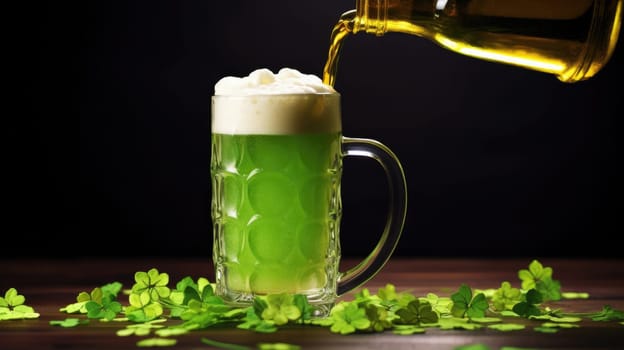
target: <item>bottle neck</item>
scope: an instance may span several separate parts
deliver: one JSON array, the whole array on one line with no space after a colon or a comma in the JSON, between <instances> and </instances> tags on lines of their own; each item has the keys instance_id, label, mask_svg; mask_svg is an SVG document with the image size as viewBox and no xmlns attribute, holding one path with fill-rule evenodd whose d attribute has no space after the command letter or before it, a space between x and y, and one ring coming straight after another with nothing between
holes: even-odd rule
<instances>
[{"instance_id":1,"label":"bottle neck","mask_svg":"<svg viewBox=\"0 0 624 350\"><path fill-rule=\"evenodd\" d=\"M441 2L434 0L356 0L355 18L353 22L353 33L363 32L380 36L388 32L403 32L413 34L421 35L425 33L426 29L437 16L436 4ZM445 5L447 1L443 1Z\"/></svg>"},{"instance_id":2,"label":"bottle neck","mask_svg":"<svg viewBox=\"0 0 624 350\"><path fill-rule=\"evenodd\" d=\"M384 34L387 30L387 16L388 2L391 0L356 0L356 16L354 22L353 33L363 32L380 36Z\"/></svg>"}]
</instances>

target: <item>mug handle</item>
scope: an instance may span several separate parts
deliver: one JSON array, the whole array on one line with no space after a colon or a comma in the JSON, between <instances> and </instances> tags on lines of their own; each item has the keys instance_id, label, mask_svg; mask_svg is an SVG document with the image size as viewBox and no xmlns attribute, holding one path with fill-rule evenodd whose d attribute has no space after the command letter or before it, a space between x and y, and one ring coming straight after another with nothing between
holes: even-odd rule
<instances>
[{"instance_id":1,"label":"mug handle","mask_svg":"<svg viewBox=\"0 0 624 350\"><path fill-rule=\"evenodd\" d=\"M342 151L343 157L353 156L358 157L367 157L376 160L383 168L385 172L389 189L389 204L387 221L380 239L371 253L359 264L343 273L338 273L337 295L342 295L360 286L372 278L386 263L394 251L402 232L406 216L407 206L407 189L405 175L399 160L389 148L376 140L369 139L342 137Z\"/></svg>"}]
</instances>

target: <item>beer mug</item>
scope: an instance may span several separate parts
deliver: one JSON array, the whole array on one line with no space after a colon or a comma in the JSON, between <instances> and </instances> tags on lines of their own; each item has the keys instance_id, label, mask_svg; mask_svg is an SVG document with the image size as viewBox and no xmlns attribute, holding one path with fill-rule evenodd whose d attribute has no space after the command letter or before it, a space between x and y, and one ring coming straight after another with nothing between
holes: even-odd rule
<instances>
[{"instance_id":1,"label":"beer mug","mask_svg":"<svg viewBox=\"0 0 624 350\"><path fill-rule=\"evenodd\" d=\"M213 259L215 267L216 293L227 303L239 306L252 304L254 296L285 293L305 295L320 315L327 314L339 296L360 286L374 276L385 264L396 247L404 225L407 197L405 177L400 162L390 149L375 140L342 136L340 94L327 86L319 91L319 85L310 91L285 91L261 90L241 94L219 93L216 84L211 106L211 163L213 239ZM376 160L386 172L390 201L385 228L375 248L361 263L345 272L340 272L341 179L343 159L348 157L368 157ZM249 76L258 81L279 80L280 74L296 80L305 75L291 69L282 69L276 76L267 70L259 70Z\"/></svg>"}]
</instances>

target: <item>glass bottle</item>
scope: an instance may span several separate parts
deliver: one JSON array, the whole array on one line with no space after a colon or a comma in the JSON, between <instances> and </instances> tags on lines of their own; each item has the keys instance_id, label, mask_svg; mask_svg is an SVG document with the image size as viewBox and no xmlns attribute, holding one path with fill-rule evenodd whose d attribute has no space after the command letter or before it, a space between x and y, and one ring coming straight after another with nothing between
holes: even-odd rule
<instances>
[{"instance_id":1,"label":"glass bottle","mask_svg":"<svg viewBox=\"0 0 624 350\"><path fill-rule=\"evenodd\" d=\"M348 33L362 32L379 35L391 32L401 32L426 38L451 51L484 60L513 65L556 75L562 82L575 82L592 77L607 63L615 48L621 24L622 0L356 0L356 9L345 13L334 30L332 43L338 55L341 40ZM327 79L333 79L336 67L326 67Z\"/></svg>"}]
</instances>

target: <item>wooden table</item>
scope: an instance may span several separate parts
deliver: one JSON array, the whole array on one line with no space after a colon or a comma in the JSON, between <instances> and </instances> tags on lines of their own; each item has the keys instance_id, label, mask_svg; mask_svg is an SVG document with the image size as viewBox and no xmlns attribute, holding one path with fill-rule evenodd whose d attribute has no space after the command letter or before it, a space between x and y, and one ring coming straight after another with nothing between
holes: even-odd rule
<instances>
[{"instance_id":1,"label":"wooden table","mask_svg":"<svg viewBox=\"0 0 624 350\"><path fill-rule=\"evenodd\" d=\"M59 308L73 302L78 293L114 281L122 282L125 288L132 287L134 271L146 271L153 267L170 275L171 284L186 276L213 278L212 266L209 260L181 258L84 259L10 259L0 260L0 294L14 286L26 299L26 303L42 315L37 319L0 321L0 349L137 349L136 342L142 338L137 336L123 337L116 336L116 330L126 327L124 323L91 321L88 325L71 328L63 328L49 325L49 320L60 320L73 316L59 312ZM532 329L538 322L524 319L519 320L528 326L522 330L506 332L485 328L474 331L427 329L426 333L406 336L396 335L391 332L343 335L335 334L325 327L293 326L266 334L232 328L221 328L196 331L177 337L178 343L170 349L211 349L200 341L201 337L252 347L262 342L274 343L281 342L299 345L304 349L452 349L462 345L481 343L495 349L507 346L537 349L624 349L624 325L618 322L581 321L579 328L562 330L553 334L538 333ZM396 257L391 259L378 275L363 286L374 292L387 283L395 284L397 291L409 291L418 296L431 292L447 297L464 282L474 288L499 288L501 281L510 281L515 288L521 285L516 274L519 269L526 268L532 259L409 259ZM569 311L580 312L600 311L605 304L624 311L624 259L564 259L544 258L539 261L554 269L554 278L561 282L563 291L589 292L591 298L559 301L550 305ZM341 297L345 301L353 297L351 293ZM354 261L345 259L344 266L352 265Z\"/></svg>"}]
</instances>

